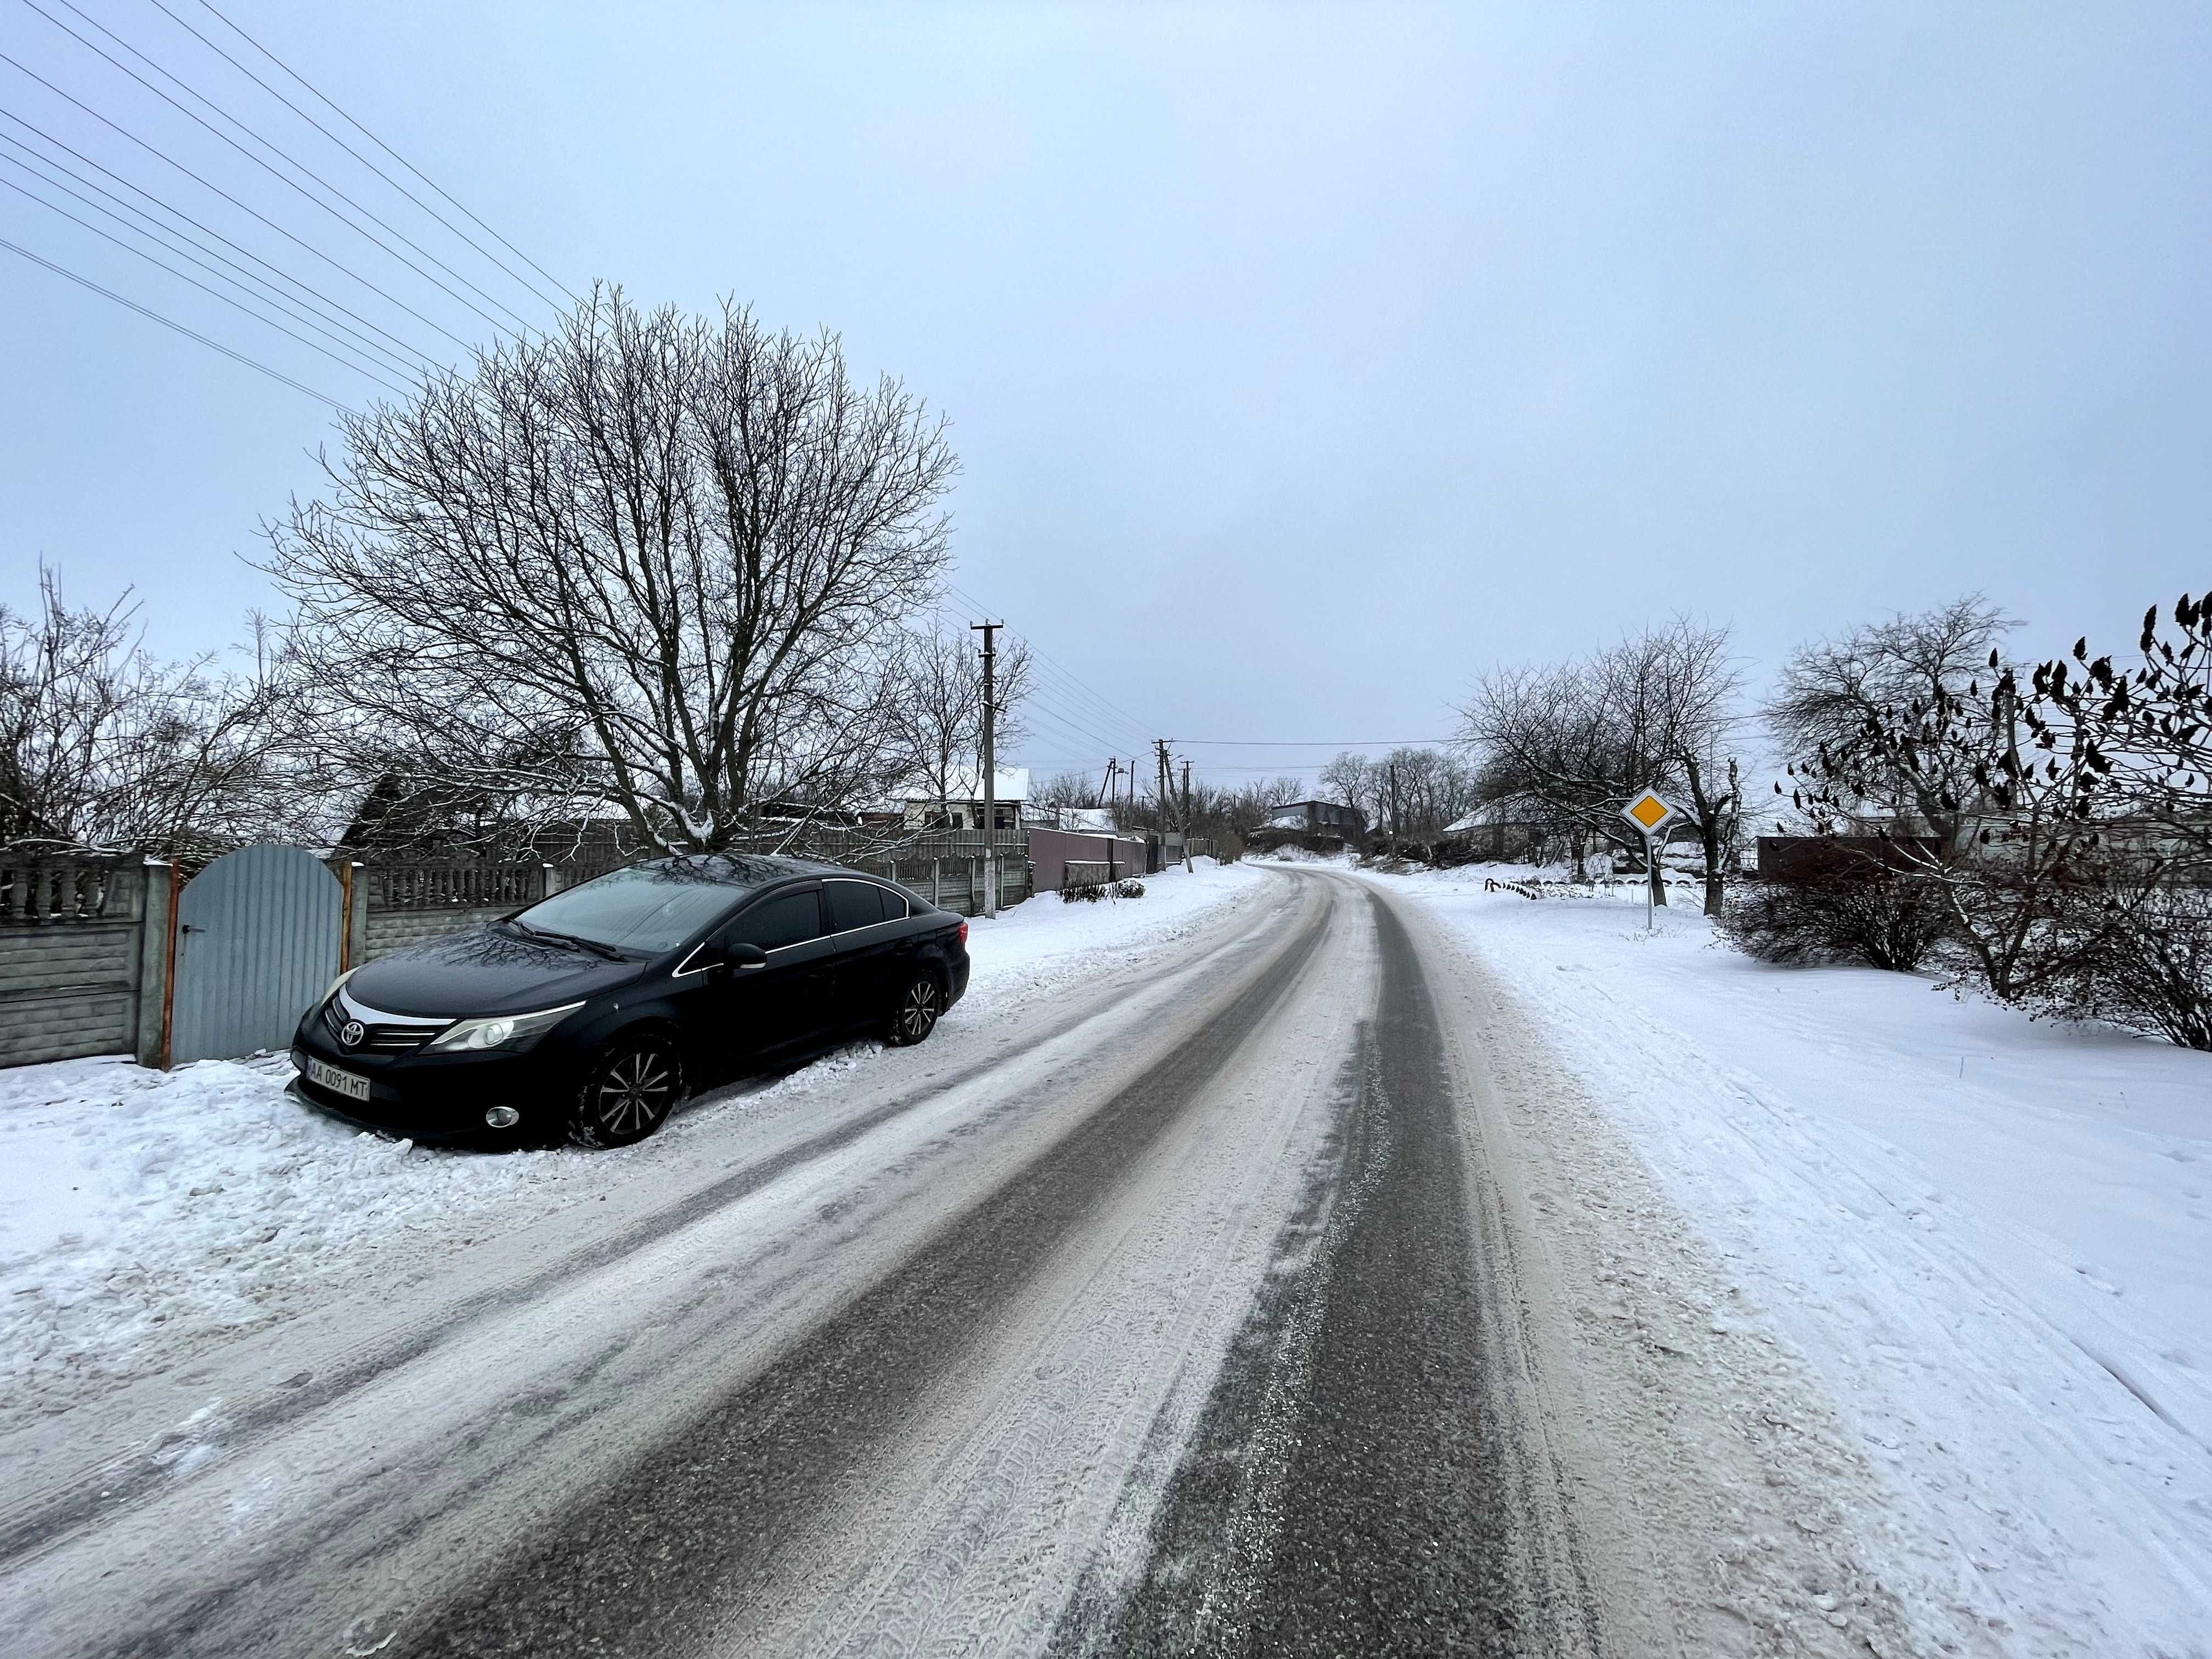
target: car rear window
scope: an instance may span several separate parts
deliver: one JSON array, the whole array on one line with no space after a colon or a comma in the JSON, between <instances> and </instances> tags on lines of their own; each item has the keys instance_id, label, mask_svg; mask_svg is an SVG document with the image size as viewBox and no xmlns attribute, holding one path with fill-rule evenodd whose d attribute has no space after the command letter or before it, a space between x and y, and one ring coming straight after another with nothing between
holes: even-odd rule
<instances>
[{"instance_id":1,"label":"car rear window","mask_svg":"<svg viewBox=\"0 0 2212 1659\"><path fill-rule=\"evenodd\" d=\"M886 919L884 890L871 883L856 880L830 880L823 887L830 932L843 932L878 925ZM903 902L898 905L899 915L903 915Z\"/></svg>"},{"instance_id":2,"label":"car rear window","mask_svg":"<svg viewBox=\"0 0 2212 1659\"><path fill-rule=\"evenodd\" d=\"M819 937L823 932L820 900L817 890L810 890L770 897L750 908L732 924L726 939L731 943L749 943L766 951L783 948Z\"/></svg>"}]
</instances>

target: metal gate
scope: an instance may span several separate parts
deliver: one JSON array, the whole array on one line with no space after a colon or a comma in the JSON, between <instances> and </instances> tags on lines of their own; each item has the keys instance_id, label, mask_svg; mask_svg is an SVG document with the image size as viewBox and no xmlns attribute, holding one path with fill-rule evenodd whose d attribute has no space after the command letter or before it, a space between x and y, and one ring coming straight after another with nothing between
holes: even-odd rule
<instances>
[{"instance_id":1,"label":"metal gate","mask_svg":"<svg viewBox=\"0 0 2212 1659\"><path fill-rule=\"evenodd\" d=\"M172 1065L207 1058L230 1058L288 1046L298 1019L337 975L344 916L341 884L315 855L296 848L260 844L228 854L210 863L179 895L169 1054Z\"/></svg>"}]
</instances>

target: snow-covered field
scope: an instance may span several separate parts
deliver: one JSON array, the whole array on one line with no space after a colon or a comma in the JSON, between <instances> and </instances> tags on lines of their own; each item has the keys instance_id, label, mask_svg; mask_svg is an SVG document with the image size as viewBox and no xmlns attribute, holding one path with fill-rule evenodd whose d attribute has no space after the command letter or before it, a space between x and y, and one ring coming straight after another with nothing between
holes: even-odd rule
<instances>
[{"instance_id":1,"label":"snow-covered field","mask_svg":"<svg viewBox=\"0 0 2212 1659\"><path fill-rule=\"evenodd\" d=\"M773 1082L714 1091L681 1111L657 1137L635 1147L592 1154L562 1150L494 1155L423 1149L349 1129L283 1098L291 1068L284 1056L198 1063L164 1075L116 1058L0 1070L0 1433L137 1376L165 1368L205 1340L264 1328L326 1303L347 1288L382 1281L629 1180L649 1179L656 1164L700 1152L732 1115L849 1083L887 1058L879 1044L853 1046ZM1144 898L1068 905L1048 895L970 926L970 991L946 1019L946 1032L1003 1019L1084 980L1139 963L1266 879L1249 870L1200 860L1198 869L1147 878Z\"/></svg>"},{"instance_id":2,"label":"snow-covered field","mask_svg":"<svg viewBox=\"0 0 2212 1659\"><path fill-rule=\"evenodd\" d=\"M1952 1650L1962 1629L2001 1654L2212 1654L2212 1058L2108 1030L2054 1025L1941 990L1927 979L1846 968L1775 969L1720 945L1684 892L1648 935L1638 890L1565 901L1485 892L1480 869L1371 878L1432 905L1462 942L1508 981L1772 1322L1806 1352L1894 1493L1893 1545L1913 1557L1907 1577L1948 1587L1926 1631L1930 1650Z\"/></svg>"}]
</instances>

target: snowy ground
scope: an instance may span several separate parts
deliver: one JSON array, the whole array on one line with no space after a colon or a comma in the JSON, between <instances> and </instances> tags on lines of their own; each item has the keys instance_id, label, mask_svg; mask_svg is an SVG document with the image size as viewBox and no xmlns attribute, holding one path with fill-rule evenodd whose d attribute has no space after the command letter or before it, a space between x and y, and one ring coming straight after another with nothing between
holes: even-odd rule
<instances>
[{"instance_id":1,"label":"snowy ground","mask_svg":"<svg viewBox=\"0 0 2212 1659\"><path fill-rule=\"evenodd\" d=\"M2106 1030L2043 1024L1908 976L1850 969L1775 969L1728 950L1680 891L1648 935L1639 890L1566 900L1485 892L1479 868L1375 879L1431 904L1468 947L1505 978L1770 1318L1807 1353L1895 1497L1900 1576L1940 1587L1923 1619L1928 1649L2025 1654L2212 1654L2212 1058Z\"/></svg>"},{"instance_id":2,"label":"snowy ground","mask_svg":"<svg viewBox=\"0 0 2212 1659\"><path fill-rule=\"evenodd\" d=\"M860 1081L885 1057L878 1044L858 1044L771 1083L717 1091L690 1105L650 1142L611 1152L532 1152L491 1156L422 1149L354 1130L292 1104L281 1093L292 1073L284 1056L198 1063L164 1075L114 1058L0 1070L0 1433L177 1360L206 1341L273 1325L393 1271L392 1263L448 1255L628 1180L649 1179L656 1164L696 1152L730 1114ZM1197 871L1148 877L1144 898L1067 905L1048 895L970 926L971 989L946 1020L947 1031L1003 1019L1082 981L1139 963L1266 879L1251 871L1200 860Z\"/></svg>"}]
</instances>

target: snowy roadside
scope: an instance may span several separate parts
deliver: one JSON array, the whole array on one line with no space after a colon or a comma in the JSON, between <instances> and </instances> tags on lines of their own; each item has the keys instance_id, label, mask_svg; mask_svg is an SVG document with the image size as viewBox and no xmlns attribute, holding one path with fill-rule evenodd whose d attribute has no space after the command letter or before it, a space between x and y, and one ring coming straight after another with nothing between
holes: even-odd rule
<instances>
[{"instance_id":1,"label":"snowy roadside","mask_svg":"<svg viewBox=\"0 0 2212 1659\"><path fill-rule=\"evenodd\" d=\"M0 1070L0 1433L179 1359L204 1343L266 1328L575 1203L714 1151L761 1108L866 1082L896 1055L871 1042L846 1048L777 1080L709 1094L640 1146L599 1153L551 1151L485 1155L422 1149L354 1130L285 1100L286 1058L201 1062L164 1075L112 1058ZM971 927L970 992L945 1023L947 1034L1009 1019L1076 984L1134 967L1208 926L1218 910L1249 895L1266 879L1249 870L1201 862L1198 871L1147 878L1145 898L1070 905L1043 896Z\"/></svg>"},{"instance_id":2,"label":"snowy roadside","mask_svg":"<svg viewBox=\"0 0 2212 1659\"><path fill-rule=\"evenodd\" d=\"M1893 1496L1895 1547L1915 1558L1899 1577L1942 1586L1923 1635L1939 1651L1967 1630L1995 1653L2212 1654L2212 1059L2108 1030L2055 1026L1936 990L1927 980L1850 969L1775 970L1716 945L1702 916L1675 908L1647 935L1639 895L1535 902L1482 887L1486 870L1368 878L1424 903L1515 992L1777 1328L1806 1353Z\"/></svg>"}]
</instances>

